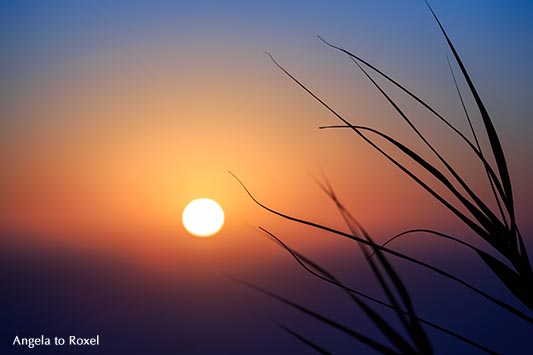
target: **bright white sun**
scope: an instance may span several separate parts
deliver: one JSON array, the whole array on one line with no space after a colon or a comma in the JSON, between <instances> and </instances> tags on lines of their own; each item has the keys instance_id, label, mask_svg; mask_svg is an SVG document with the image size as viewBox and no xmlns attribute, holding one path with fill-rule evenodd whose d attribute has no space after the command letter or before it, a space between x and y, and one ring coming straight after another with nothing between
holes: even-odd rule
<instances>
[{"instance_id":1,"label":"bright white sun","mask_svg":"<svg viewBox=\"0 0 533 355\"><path fill-rule=\"evenodd\" d=\"M223 210L218 203L213 200L206 198L200 198L192 201L187 205L183 211L182 218L182 222L186 230L193 235L200 237L208 237L213 235L220 231L224 223L224 219L225 219Z\"/></svg>"}]
</instances>

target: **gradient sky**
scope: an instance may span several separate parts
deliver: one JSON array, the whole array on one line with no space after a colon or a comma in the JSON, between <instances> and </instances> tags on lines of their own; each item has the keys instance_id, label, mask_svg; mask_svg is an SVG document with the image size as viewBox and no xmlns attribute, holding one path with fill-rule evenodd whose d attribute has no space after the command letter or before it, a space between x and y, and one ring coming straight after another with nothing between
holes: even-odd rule
<instances>
[{"instance_id":1,"label":"gradient sky","mask_svg":"<svg viewBox=\"0 0 533 355\"><path fill-rule=\"evenodd\" d=\"M378 154L348 132L318 130L319 125L336 124L337 120L275 67L262 51L268 51L285 67L353 122L380 128L420 148L412 134L361 73L342 55L317 40L317 34L366 58L421 95L466 132L467 128L446 62L447 47L423 1L189 1L3 1L0 6L0 177L0 244L14 253L24 250L17 262L44 248L118 257L143 268L172 271L190 290L208 290L216 272L243 273L251 277L274 279L268 271L288 261L286 256L254 230L257 225L268 227L289 241L331 260L343 246L271 215L256 207L227 171L234 171L263 202L286 212L341 228L342 220L312 179L323 170L355 215L379 240L407 228L434 226L478 242L464 226ZM529 1L431 1L460 53L494 119L507 155L514 184L519 222L531 247L533 222L527 220L533 207L531 153L533 149L532 99L533 5ZM220 234L206 241L188 236L180 223L180 213L188 201L202 196L217 199L226 211L227 223ZM420 125L483 194L488 189L462 145L435 120L398 96ZM452 262L449 246L431 242L416 244L405 240L402 248L424 255L424 250L445 262Z\"/></svg>"}]
</instances>

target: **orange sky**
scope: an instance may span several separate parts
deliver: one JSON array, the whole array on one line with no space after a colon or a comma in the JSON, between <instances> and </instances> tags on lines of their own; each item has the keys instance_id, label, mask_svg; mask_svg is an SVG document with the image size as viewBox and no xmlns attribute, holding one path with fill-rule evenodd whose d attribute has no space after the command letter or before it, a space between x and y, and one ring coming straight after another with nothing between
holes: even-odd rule
<instances>
[{"instance_id":1,"label":"orange sky","mask_svg":"<svg viewBox=\"0 0 533 355\"><path fill-rule=\"evenodd\" d=\"M100 248L109 248L151 250L158 254L172 246L175 238L187 238L180 222L181 211L191 199L207 196L218 201L226 211L227 225L215 239L235 238L241 242L250 235L250 225L264 225L288 234L294 227L265 213L255 206L227 171L231 170L244 180L258 197L273 207L316 221L342 227L336 211L313 181L310 173L320 177L320 168L325 172L353 212L379 239L407 228L433 226L455 230L457 224L446 211L378 154L348 132L318 130L317 126L337 123L334 118L288 79L254 45L247 43L204 46L191 42L180 50L163 41L96 52L90 57L52 66L30 82L22 81L11 95L6 110L12 119L2 138L0 226L4 230L56 242ZM411 138L406 128L374 90L348 63L341 71L333 62L329 69L304 60L305 51L299 56L286 49L276 53L278 58L353 121L383 128L399 137ZM436 134L434 139L448 148L452 158L463 159L463 149L447 143L449 139ZM519 178L518 191L523 191L525 184ZM460 161L467 174L472 167ZM422 123L431 130L438 126Z\"/></svg>"}]
</instances>

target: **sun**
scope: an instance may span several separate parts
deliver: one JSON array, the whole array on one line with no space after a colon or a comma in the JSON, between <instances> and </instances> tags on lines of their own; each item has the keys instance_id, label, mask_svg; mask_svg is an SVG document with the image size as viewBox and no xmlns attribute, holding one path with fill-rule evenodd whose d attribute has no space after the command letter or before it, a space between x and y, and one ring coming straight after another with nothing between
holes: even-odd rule
<instances>
[{"instance_id":1,"label":"sun","mask_svg":"<svg viewBox=\"0 0 533 355\"><path fill-rule=\"evenodd\" d=\"M225 219L224 212L220 205L214 200L206 198L199 198L191 201L184 209L182 215L182 222L186 230L194 236L203 237L208 237L218 233L223 226Z\"/></svg>"}]
</instances>

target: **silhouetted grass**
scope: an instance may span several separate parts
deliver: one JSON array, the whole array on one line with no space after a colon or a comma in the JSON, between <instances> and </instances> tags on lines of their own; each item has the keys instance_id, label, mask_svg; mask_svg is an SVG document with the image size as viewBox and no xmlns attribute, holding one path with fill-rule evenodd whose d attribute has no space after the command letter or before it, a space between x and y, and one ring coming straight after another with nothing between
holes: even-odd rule
<instances>
[{"instance_id":1,"label":"silhouetted grass","mask_svg":"<svg viewBox=\"0 0 533 355\"><path fill-rule=\"evenodd\" d=\"M475 101L477 109L481 117L490 146L490 152L496 164L496 172L487 161L482 151L452 69L452 76L476 144L475 145L433 108L417 96L383 72L357 55L322 39L327 45L348 55L371 82L446 168L459 186L455 185L442 171L403 144L391 137L375 129L353 125L341 117L344 126L329 126L320 128L351 128L384 155L453 213L513 266L514 270L492 255L476 250L482 260L520 301L530 309L533 309L533 273L526 248L516 222L513 193L506 160L501 143L490 116L483 103L462 61L444 28L435 13L428 5L457 63ZM478 196L464 179L454 170L452 166L430 143L416 127L399 106L361 65L366 66L395 85L442 121L468 145L482 165L485 171L499 211L500 217ZM407 158L416 163L452 194L470 215L466 215L451 201L431 188L427 182L423 180L399 161L394 159L361 132L369 132L389 142ZM466 191L466 196L459 191L459 187ZM291 76L298 84L302 84ZM323 101L318 100L328 108Z\"/></svg>"},{"instance_id":2,"label":"silhouetted grass","mask_svg":"<svg viewBox=\"0 0 533 355\"><path fill-rule=\"evenodd\" d=\"M243 187L252 200L258 205L264 209L283 218L329 232L358 242L399 258L416 264L426 268L458 283L469 289L506 310L531 323L533 323L533 318L505 302L491 296L478 288L455 276L426 262L414 258L404 254L359 237L327 226L298 218L282 213L265 205L256 199L245 186L240 179L230 172Z\"/></svg>"},{"instance_id":3,"label":"silhouetted grass","mask_svg":"<svg viewBox=\"0 0 533 355\"><path fill-rule=\"evenodd\" d=\"M385 292L390 303L385 302L356 290L343 284L330 272L307 257L293 250L272 233L264 228L258 227L282 247L291 254L301 267L314 276L343 290L350 296L390 342L396 346L401 353L414 354L433 354L430 343L422 328L421 324L427 325L489 354L500 354L493 350L446 328L417 316L407 291L401 280L383 254L384 248L373 242L369 235L355 220L340 202L331 188L325 189L330 196L349 225L355 241L367 241L376 254L380 255L379 260L383 269L392 282L395 290L401 296L403 307L400 305L376 264L370 260L368 251L366 251L367 245L362 246L363 254L369 262L382 288ZM412 340L417 346L417 350L413 349L401 335L375 311L361 299L365 299L394 311ZM236 280L250 287L286 303L292 305L288 300L262 288L241 280ZM362 240L353 224L357 226L366 237ZM268 210L268 207L261 205L249 192L246 187L242 185L254 201ZM292 217L283 215L275 211L271 212L292 219ZM313 223L301 220L296 221L306 224ZM241 184L240 180L230 172ZM334 320L328 319L328 324ZM351 236L340 232L344 236ZM328 226L320 229L328 229ZM356 336L356 340L362 340ZM297 309L301 310L300 305ZM365 342L366 345L372 346Z\"/></svg>"},{"instance_id":4,"label":"silhouetted grass","mask_svg":"<svg viewBox=\"0 0 533 355\"><path fill-rule=\"evenodd\" d=\"M432 8L426 3L442 33L472 97L482 120L484 130L480 133L475 129L451 64L448 58L451 75L474 142L458 129L426 102L378 68L359 56L341 47L334 45L319 37L325 44L347 55L437 159L439 164L426 159L397 139L374 128L352 124L275 60L270 54L266 53L276 66L337 118L343 124L319 127L323 129L342 128L351 130L382 155L444 206L488 244L496 254L492 255L464 241L458 237L430 229L413 229L397 234L382 245L377 244L340 201L328 181L319 184L336 206L351 233L343 232L330 227L291 216L269 207L257 200L240 180L233 174L254 202L266 210L283 218L356 241L387 299L383 301L365 294L345 285L323 267L289 247L273 234L261 228L296 260L301 267L314 276L345 291L388 341L390 345L371 339L305 307L257 286L241 281L248 286L271 296L295 308L352 337L383 354L433 354L431 343L424 330L423 324L448 334L486 353L498 353L462 335L419 317L415 310L407 289L398 274L386 258L390 255L417 264L456 282L531 324L533 320L531 316L506 302L490 295L458 277L430 264L391 249L387 245L394 240L403 236L418 233L434 235L454 242L473 251L522 304L533 311L533 272L524 242L517 225L511 181L504 152L498 135L491 118L450 38ZM483 178L489 184L496 211L481 197L444 156L418 128L400 106L374 78L375 74L385 79L442 122L461 141L465 144L479 163ZM369 305L368 301L394 311L407 337L402 334ZM318 352L325 354L330 353L314 342L286 326L280 325L287 332ZM380 142L386 142L403 158L397 158L380 146ZM413 163L428 174L429 178L424 178L406 163ZM478 138L482 132L490 143L488 148L483 149ZM439 184L448 194L441 193L433 184ZM486 158L495 162L495 168Z\"/></svg>"},{"instance_id":5,"label":"silhouetted grass","mask_svg":"<svg viewBox=\"0 0 533 355\"><path fill-rule=\"evenodd\" d=\"M325 355L330 355L331 353L319 345L312 341L308 339L299 333L295 331L288 327L276 322L277 325L285 331L293 336L317 352L322 354Z\"/></svg>"},{"instance_id":6,"label":"silhouetted grass","mask_svg":"<svg viewBox=\"0 0 533 355\"><path fill-rule=\"evenodd\" d=\"M290 254L303 269L315 277L335 286L344 291L353 299L365 299L371 302L394 311L398 314L398 312L413 318L420 323L442 332L474 347L488 354L498 354L498 353L468 338L450 330L420 317L413 313L410 313L398 307L385 302L354 289L339 281L335 276L307 257L289 247L277 237L266 229L259 227L262 230L268 235Z\"/></svg>"}]
</instances>

